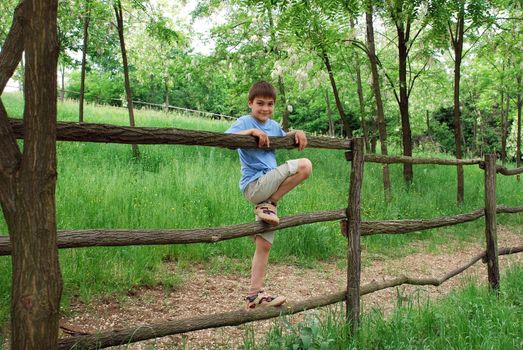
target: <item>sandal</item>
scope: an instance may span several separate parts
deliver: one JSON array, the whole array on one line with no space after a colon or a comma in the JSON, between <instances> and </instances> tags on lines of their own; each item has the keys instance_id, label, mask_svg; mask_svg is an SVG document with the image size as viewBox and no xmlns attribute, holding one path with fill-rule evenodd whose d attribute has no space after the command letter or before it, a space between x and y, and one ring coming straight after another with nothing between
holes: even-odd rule
<instances>
[{"instance_id":1,"label":"sandal","mask_svg":"<svg viewBox=\"0 0 523 350\"><path fill-rule=\"evenodd\" d=\"M261 307L276 307L281 305L286 302L286 298L282 296L271 296L267 294L260 290L256 294L247 296L245 299L247 303L246 304L246 309L253 309Z\"/></svg>"},{"instance_id":2,"label":"sandal","mask_svg":"<svg viewBox=\"0 0 523 350\"><path fill-rule=\"evenodd\" d=\"M279 224L279 217L278 219L276 205L270 202L263 202L255 206L254 212L262 221L266 223L274 226Z\"/></svg>"}]
</instances>

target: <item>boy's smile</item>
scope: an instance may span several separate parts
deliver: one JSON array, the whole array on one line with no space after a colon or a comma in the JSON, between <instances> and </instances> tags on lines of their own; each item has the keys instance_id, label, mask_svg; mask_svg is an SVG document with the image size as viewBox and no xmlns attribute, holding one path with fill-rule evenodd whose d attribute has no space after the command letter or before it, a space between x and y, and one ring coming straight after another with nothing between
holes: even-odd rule
<instances>
[{"instance_id":1,"label":"boy's smile","mask_svg":"<svg viewBox=\"0 0 523 350\"><path fill-rule=\"evenodd\" d=\"M272 97L255 97L253 100L248 102L248 106L251 110L251 115L259 121L263 123L270 119L273 113L275 101Z\"/></svg>"}]
</instances>

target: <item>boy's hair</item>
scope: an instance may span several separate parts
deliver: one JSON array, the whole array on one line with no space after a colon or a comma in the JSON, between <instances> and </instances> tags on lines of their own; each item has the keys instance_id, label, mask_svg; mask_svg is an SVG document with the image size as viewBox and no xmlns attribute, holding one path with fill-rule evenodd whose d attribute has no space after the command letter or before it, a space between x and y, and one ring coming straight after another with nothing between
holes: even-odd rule
<instances>
[{"instance_id":1,"label":"boy's hair","mask_svg":"<svg viewBox=\"0 0 523 350\"><path fill-rule=\"evenodd\" d=\"M273 98L275 102L276 100L276 91L274 87L269 83L266 81L258 81L252 85L249 91L248 100L248 101L252 102L256 97L264 97Z\"/></svg>"}]
</instances>

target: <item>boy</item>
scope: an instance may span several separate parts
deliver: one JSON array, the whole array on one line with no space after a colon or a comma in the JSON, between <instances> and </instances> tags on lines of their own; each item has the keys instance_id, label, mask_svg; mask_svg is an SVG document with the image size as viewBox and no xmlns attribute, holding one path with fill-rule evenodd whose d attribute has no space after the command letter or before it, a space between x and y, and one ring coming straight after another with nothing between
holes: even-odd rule
<instances>
[{"instance_id":1,"label":"boy","mask_svg":"<svg viewBox=\"0 0 523 350\"><path fill-rule=\"evenodd\" d=\"M248 103L251 113L238 119L226 132L243 135L250 135L258 138L258 149L238 149L241 165L242 177L240 181L240 188L247 200L255 205L254 211L257 221L260 220L270 225L278 225L279 221L277 214L277 202L287 193L310 176L312 169L312 163L306 158L290 160L281 165L277 166L274 150L264 149L269 147L269 136L283 136L287 135L277 123L271 119L276 99L276 92L273 86L267 82L261 81L254 84L249 91ZM253 309L262 306L280 306L286 301L285 297L265 294L262 289L264 275L274 236L273 232L258 234L253 237L256 247L252 263L250 287L246 300L246 308ZM307 145L307 139L303 131L295 131L288 134L294 136L296 145L301 152Z\"/></svg>"}]
</instances>

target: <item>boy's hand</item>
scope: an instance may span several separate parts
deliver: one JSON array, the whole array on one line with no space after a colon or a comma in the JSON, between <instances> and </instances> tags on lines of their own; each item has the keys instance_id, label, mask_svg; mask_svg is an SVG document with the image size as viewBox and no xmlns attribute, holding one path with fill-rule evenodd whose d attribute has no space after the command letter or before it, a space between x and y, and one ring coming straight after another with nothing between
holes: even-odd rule
<instances>
[{"instance_id":1,"label":"boy's hand","mask_svg":"<svg viewBox=\"0 0 523 350\"><path fill-rule=\"evenodd\" d=\"M259 148L266 147L268 148L269 146L269 139L268 135L261 131L253 128L251 132L251 135L258 138L258 146Z\"/></svg>"},{"instance_id":2,"label":"boy's hand","mask_svg":"<svg viewBox=\"0 0 523 350\"><path fill-rule=\"evenodd\" d=\"M298 147L299 151L303 151L307 145L308 143L305 133L302 131L296 131L294 136L295 142L295 143Z\"/></svg>"}]
</instances>

